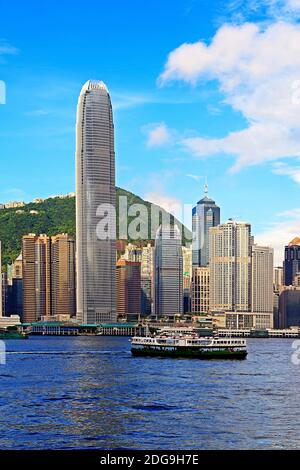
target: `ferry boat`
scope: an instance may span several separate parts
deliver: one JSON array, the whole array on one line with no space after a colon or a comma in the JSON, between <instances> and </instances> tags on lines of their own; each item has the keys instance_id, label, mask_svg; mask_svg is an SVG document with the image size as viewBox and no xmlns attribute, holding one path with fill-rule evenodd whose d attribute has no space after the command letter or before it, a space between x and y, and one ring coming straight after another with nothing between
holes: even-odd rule
<instances>
[{"instance_id":1,"label":"ferry boat","mask_svg":"<svg viewBox=\"0 0 300 470\"><path fill-rule=\"evenodd\" d=\"M28 337L28 335L22 332L17 329L11 329L0 328L0 340L17 339L27 339Z\"/></svg>"},{"instance_id":2,"label":"ferry boat","mask_svg":"<svg viewBox=\"0 0 300 470\"><path fill-rule=\"evenodd\" d=\"M162 333L156 336L134 337L131 340L131 353L135 356L155 356L181 358L216 359L245 359L247 355L246 339L240 338L235 338L201 337L194 335L170 335Z\"/></svg>"}]
</instances>

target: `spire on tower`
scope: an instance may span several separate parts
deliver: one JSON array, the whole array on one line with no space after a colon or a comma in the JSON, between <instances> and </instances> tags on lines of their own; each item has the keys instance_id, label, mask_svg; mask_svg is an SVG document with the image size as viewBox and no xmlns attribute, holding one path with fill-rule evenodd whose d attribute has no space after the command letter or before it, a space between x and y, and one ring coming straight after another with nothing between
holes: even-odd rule
<instances>
[{"instance_id":1,"label":"spire on tower","mask_svg":"<svg viewBox=\"0 0 300 470\"><path fill-rule=\"evenodd\" d=\"M207 176L205 177L204 192L205 196L209 195L208 194L208 187Z\"/></svg>"}]
</instances>

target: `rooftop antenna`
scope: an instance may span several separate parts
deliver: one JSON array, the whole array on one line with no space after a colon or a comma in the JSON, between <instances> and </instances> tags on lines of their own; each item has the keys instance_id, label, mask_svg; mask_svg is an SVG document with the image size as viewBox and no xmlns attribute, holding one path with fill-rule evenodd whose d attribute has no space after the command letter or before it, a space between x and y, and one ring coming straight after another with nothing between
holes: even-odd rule
<instances>
[{"instance_id":1,"label":"rooftop antenna","mask_svg":"<svg viewBox=\"0 0 300 470\"><path fill-rule=\"evenodd\" d=\"M205 176L204 192L205 196L209 195L208 194L208 185L207 176Z\"/></svg>"}]
</instances>

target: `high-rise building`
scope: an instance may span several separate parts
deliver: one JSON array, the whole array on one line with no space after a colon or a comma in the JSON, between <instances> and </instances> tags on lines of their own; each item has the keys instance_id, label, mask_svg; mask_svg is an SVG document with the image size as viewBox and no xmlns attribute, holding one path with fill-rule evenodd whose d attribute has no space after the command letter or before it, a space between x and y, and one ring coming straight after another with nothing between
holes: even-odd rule
<instances>
[{"instance_id":1,"label":"high-rise building","mask_svg":"<svg viewBox=\"0 0 300 470\"><path fill-rule=\"evenodd\" d=\"M273 266L274 250L269 247L264 247L256 245L252 245L252 268L251 291L251 308L252 312L261 313L269 313L273 312L274 305L273 296Z\"/></svg>"},{"instance_id":2,"label":"high-rise building","mask_svg":"<svg viewBox=\"0 0 300 470\"><path fill-rule=\"evenodd\" d=\"M20 296L20 290L23 286L23 322L34 322L44 317L48 318L52 316L61 314L73 316L75 313L75 251L74 240L66 234L60 234L52 238L46 235L37 236L34 234L30 234L23 237L22 241L23 279L22 285L18 281L22 281L22 279L13 279L13 285L15 284L16 295ZM20 305L20 301L17 298L13 300L12 304ZM16 311L12 313L20 313Z\"/></svg>"},{"instance_id":3,"label":"high-rise building","mask_svg":"<svg viewBox=\"0 0 300 470\"><path fill-rule=\"evenodd\" d=\"M51 282L51 237L44 235L40 235L35 242L35 278L36 300L36 315L39 320L43 316L51 316L52 312Z\"/></svg>"},{"instance_id":4,"label":"high-rise building","mask_svg":"<svg viewBox=\"0 0 300 470\"><path fill-rule=\"evenodd\" d=\"M76 222L77 244L77 313L78 319L87 323L107 322L116 320L116 235L115 211L116 201L115 176L114 129L112 107L109 93L104 83L100 81L88 81L83 87L79 97L77 111L76 164Z\"/></svg>"},{"instance_id":5,"label":"high-rise building","mask_svg":"<svg viewBox=\"0 0 300 470\"><path fill-rule=\"evenodd\" d=\"M243 222L238 222L231 219L228 222L210 229L210 256L209 260L210 268L210 310L219 312L229 311L246 312L251 310L251 245L252 241L250 224Z\"/></svg>"},{"instance_id":6,"label":"high-rise building","mask_svg":"<svg viewBox=\"0 0 300 470\"><path fill-rule=\"evenodd\" d=\"M139 262L129 261L121 258L117 263L116 267L117 289L117 311L118 315L135 314L140 314L141 306L141 266Z\"/></svg>"},{"instance_id":7,"label":"high-rise building","mask_svg":"<svg viewBox=\"0 0 300 470\"><path fill-rule=\"evenodd\" d=\"M154 259L155 312L156 316L180 314L183 313L183 265L181 241L181 236L180 231L177 225L172 226L168 225L161 225L157 231L156 235Z\"/></svg>"},{"instance_id":8,"label":"high-rise building","mask_svg":"<svg viewBox=\"0 0 300 470\"><path fill-rule=\"evenodd\" d=\"M141 277L141 313L143 316L147 316L151 314L152 312L152 278L145 277Z\"/></svg>"},{"instance_id":9,"label":"high-rise building","mask_svg":"<svg viewBox=\"0 0 300 470\"><path fill-rule=\"evenodd\" d=\"M37 312L36 291L36 242L38 237L34 234L30 234L23 237L22 242L22 259L23 265L22 269L23 273L23 319L22 319L24 323L29 323L34 322L38 320Z\"/></svg>"},{"instance_id":10,"label":"high-rise building","mask_svg":"<svg viewBox=\"0 0 300 470\"><path fill-rule=\"evenodd\" d=\"M288 286L293 284L294 277L300 270L300 238L296 237L285 247L284 269L284 285Z\"/></svg>"},{"instance_id":11,"label":"high-rise building","mask_svg":"<svg viewBox=\"0 0 300 470\"><path fill-rule=\"evenodd\" d=\"M204 197L201 199L193 209L192 214L192 220L193 242L192 246L193 252L193 261L192 259L193 266L207 266L209 261L209 228L220 225L220 208L216 205L215 201L208 197L208 187L206 184L204 189L205 193Z\"/></svg>"},{"instance_id":12,"label":"high-rise building","mask_svg":"<svg viewBox=\"0 0 300 470\"><path fill-rule=\"evenodd\" d=\"M210 272L209 267L193 267L192 288L192 313L208 313L210 305L209 304L209 282Z\"/></svg>"},{"instance_id":13,"label":"high-rise building","mask_svg":"<svg viewBox=\"0 0 300 470\"><path fill-rule=\"evenodd\" d=\"M141 314L146 316L152 314L152 307L154 294L153 292L154 288L153 279L153 274L154 252L154 247L149 243L142 248L141 263Z\"/></svg>"},{"instance_id":14,"label":"high-rise building","mask_svg":"<svg viewBox=\"0 0 300 470\"><path fill-rule=\"evenodd\" d=\"M51 279L52 311L52 315L69 315L72 317L76 315L75 273L75 242L71 237L66 234L60 234L52 238L51 253Z\"/></svg>"}]
</instances>

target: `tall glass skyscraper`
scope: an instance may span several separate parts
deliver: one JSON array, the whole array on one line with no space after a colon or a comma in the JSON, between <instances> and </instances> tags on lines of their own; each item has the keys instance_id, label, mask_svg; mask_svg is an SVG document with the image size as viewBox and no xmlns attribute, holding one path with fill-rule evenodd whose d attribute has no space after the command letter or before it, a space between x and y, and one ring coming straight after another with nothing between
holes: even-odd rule
<instances>
[{"instance_id":1,"label":"tall glass skyscraper","mask_svg":"<svg viewBox=\"0 0 300 470\"><path fill-rule=\"evenodd\" d=\"M77 318L81 321L87 323L116 321L116 276L115 272L116 258L115 235L113 230L104 237L99 237L98 224L105 219L110 223L110 230L115 223L112 213L108 208L116 209L114 130L111 100L107 88L102 81L87 81L83 87L79 96L77 112L76 147L76 222L77 244Z\"/></svg>"},{"instance_id":2,"label":"tall glass skyscraper","mask_svg":"<svg viewBox=\"0 0 300 470\"><path fill-rule=\"evenodd\" d=\"M192 257L193 267L207 266L209 261L209 228L220 225L220 208L216 205L215 201L208 197L208 187L206 184L204 189L205 195L192 210L192 216L193 244L192 242L193 253Z\"/></svg>"}]
</instances>

